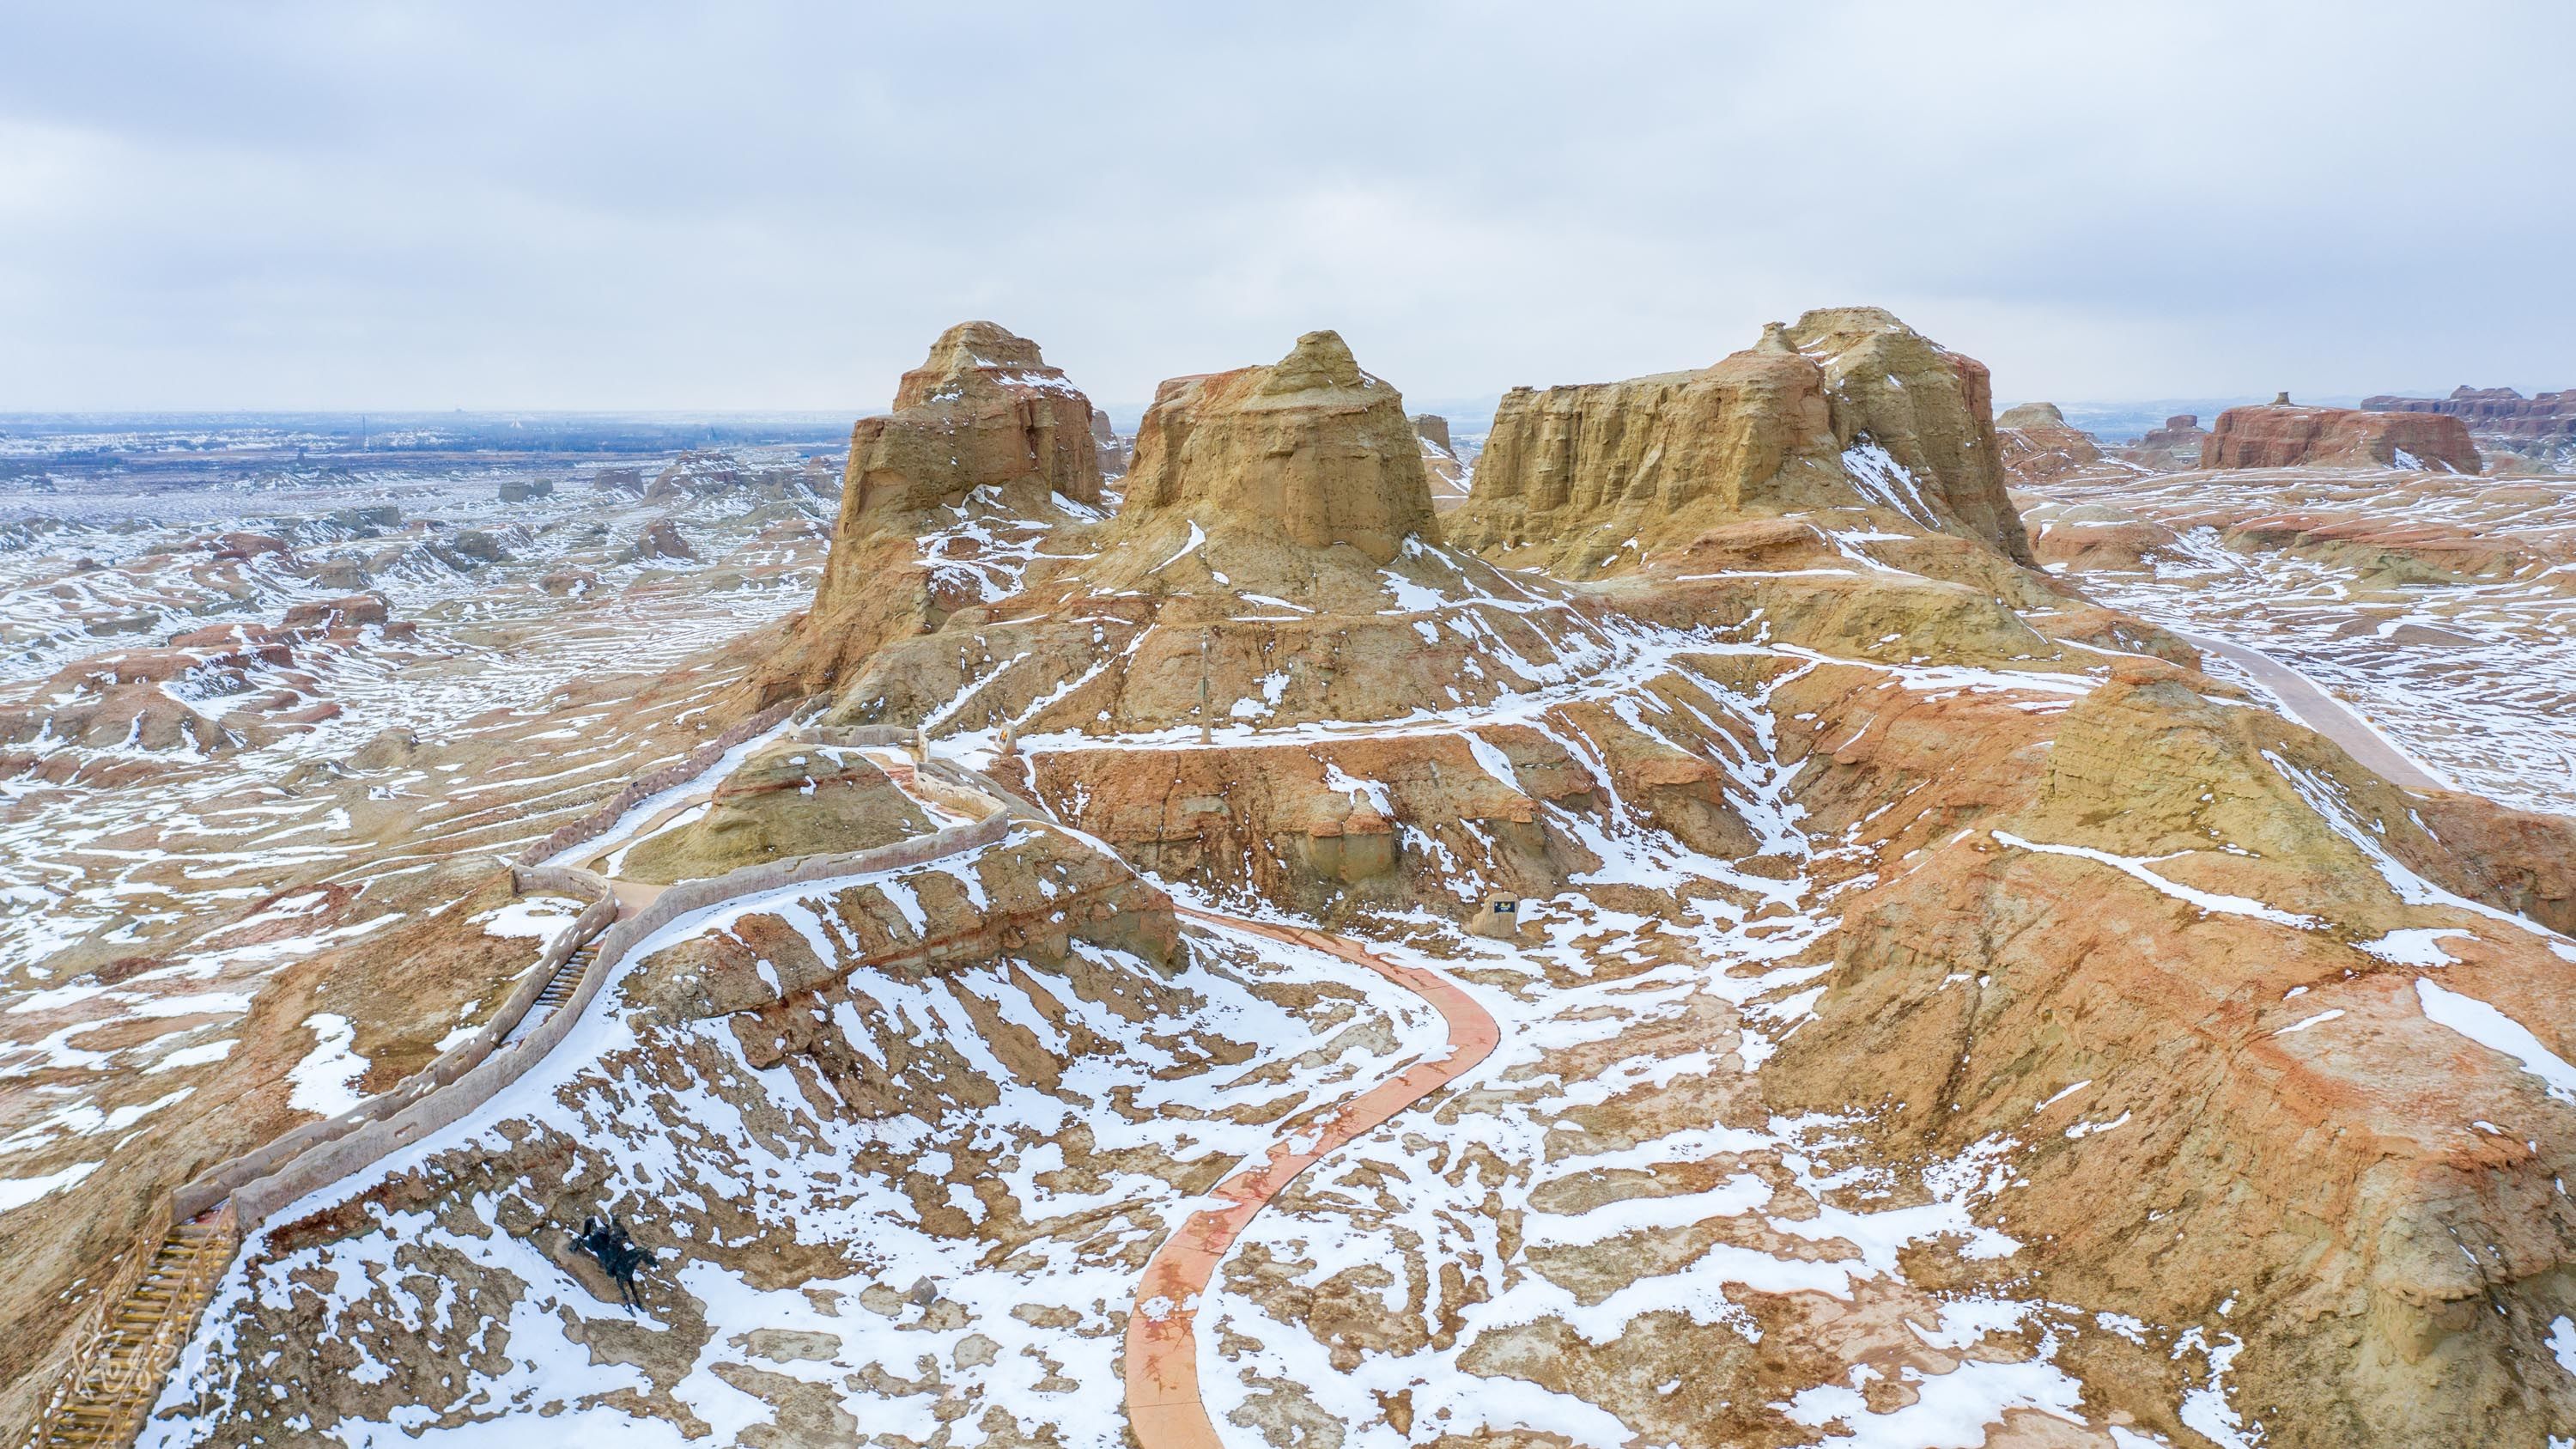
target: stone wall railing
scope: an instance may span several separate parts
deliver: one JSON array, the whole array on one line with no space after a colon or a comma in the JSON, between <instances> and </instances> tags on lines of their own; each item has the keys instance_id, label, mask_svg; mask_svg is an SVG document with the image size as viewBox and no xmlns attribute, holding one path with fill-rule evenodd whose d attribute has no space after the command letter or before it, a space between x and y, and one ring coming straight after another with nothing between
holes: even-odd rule
<instances>
[{"instance_id":1,"label":"stone wall railing","mask_svg":"<svg viewBox=\"0 0 2576 1449\"><path fill-rule=\"evenodd\" d=\"M373 1163L476 1109L544 1058L566 1036L615 968L636 945L681 916L740 897L841 876L898 869L1000 841L1016 820L1045 818L986 777L945 760L927 760L916 766L916 781L942 802L976 817L971 822L868 850L789 858L671 886L640 912L621 921L609 881L586 869L542 864L561 851L607 833L636 803L704 774L730 749L775 727L805 703L794 700L765 710L691 753L688 760L632 781L598 811L529 848L510 869L516 890L560 893L590 901L571 925L556 935L481 1030L393 1088L338 1116L308 1124L210 1169L175 1192L172 1217L183 1221L230 1198L246 1234L287 1203ZM509 1040L564 962L595 936L600 948L568 999L519 1040ZM907 746L913 732L889 726L806 727L792 739L849 748Z\"/></svg>"},{"instance_id":2,"label":"stone wall railing","mask_svg":"<svg viewBox=\"0 0 2576 1449\"><path fill-rule=\"evenodd\" d=\"M347 1115L348 1124L257 1176L220 1172L246 1233L286 1205L378 1161L475 1111L545 1058L564 1039L627 955L661 928L693 912L782 887L903 868L997 842L1014 827L1012 813L998 809L979 820L864 851L799 857L749 866L719 876L673 885L639 913L616 922L600 938L599 951L569 998L520 1039L491 1048L460 1071L409 1092L433 1072L407 1080L390 1107L357 1120L366 1107ZM589 873L555 867L542 869L594 881L604 892L607 883Z\"/></svg>"},{"instance_id":3,"label":"stone wall railing","mask_svg":"<svg viewBox=\"0 0 2576 1449\"><path fill-rule=\"evenodd\" d=\"M673 764L634 779L591 815L562 827L521 852L516 863L535 867L568 849L604 835L639 802L704 775L732 748L775 727L808 702L801 698L776 704L733 726Z\"/></svg>"},{"instance_id":4,"label":"stone wall railing","mask_svg":"<svg viewBox=\"0 0 2576 1449\"><path fill-rule=\"evenodd\" d=\"M171 1207L174 1218L184 1221L236 1194L244 1185L273 1174L300 1157L372 1123L391 1116L458 1081L495 1052L531 1010L548 982L580 946L609 927L619 908L605 881L588 872L555 868L512 867L516 888L569 895L590 902L571 924L545 944L534 967L524 974L492 1016L471 1036L385 1092L333 1117L304 1124L254 1150L220 1163L176 1190ZM257 1219L244 1216L245 1230Z\"/></svg>"}]
</instances>

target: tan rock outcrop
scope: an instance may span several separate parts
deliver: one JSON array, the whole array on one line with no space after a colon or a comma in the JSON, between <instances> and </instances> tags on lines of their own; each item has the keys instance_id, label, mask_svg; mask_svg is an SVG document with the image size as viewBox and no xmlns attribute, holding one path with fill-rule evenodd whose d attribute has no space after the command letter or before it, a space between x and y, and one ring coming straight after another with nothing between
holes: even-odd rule
<instances>
[{"instance_id":1,"label":"tan rock outcrop","mask_svg":"<svg viewBox=\"0 0 2576 1449\"><path fill-rule=\"evenodd\" d=\"M2092 435L2069 425L2054 403L2038 402L2019 405L1996 418L1996 424L2006 478L2016 485L2051 481L2071 471L2100 462L2102 455Z\"/></svg>"},{"instance_id":2,"label":"tan rock outcrop","mask_svg":"<svg viewBox=\"0 0 2576 1449\"><path fill-rule=\"evenodd\" d=\"M1279 363L1166 381L1140 426L1121 522L1126 525L1160 515L1184 515L1210 531L1259 532L1310 550L1346 544L1379 564L1391 560L1407 536L1438 537L1420 446L1396 388L1362 371L1338 333L1310 331Z\"/></svg>"},{"instance_id":3,"label":"tan rock outcrop","mask_svg":"<svg viewBox=\"0 0 2576 1449\"><path fill-rule=\"evenodd\" d=\"M779 743L755 751L719 785L699 816L641 841L629 852L620 872L625 878L661 883L713 876L766 860L867 849L931 831L933 824L876 764L857 752L808 743Z\"/></svg>"},{"instance_id":4,"label":"tan rock outcrop","mask_svg":"<svg viewBox=\"0 0 2576 1449\"><path fill-rule=\"evenodd\" d=\"M2045 505L2024 515L2033 529L2035 552L2044 566L2079 571L2152 572L2151 556L2174 548L2180 542L2174 530L2158 522L2101 504Z\"/></svg>"},{"instance_id":5,"label":"tan rock outcrop","mask_svg":"<svg viewBox=\"0 0 2576 1449\"><path fill-rule=\"evenodd\" d=\"M1833 507L1864 508L1890 525L1973 537L2020 564L2031 561L2027 539L2004 489L1986 368L1975 360L1941 349L1878 308L1840 308L1809 312L1793 327L1773 326L1758 345L1698 371L1506 394L1479 462L1476 496L1460 514L1454 535L1470 548L1542 547L1563 567L1598 568L1634 539L1642 552L1737 518Z\"/></svg>"},{"instance_id":6,"label":"tan rock outcrop","mask_svg":"<svg viewBox=\"0 0 2576 1449\"><path fill-rule=\"evenodd\" d=\"M1916 1150L2012 1139L2009 1229L2024 1245L2019 1265L2078 1300L2165 1322L2221 1319L2247 1345L2235 1392L2283 1443L2451 1443L2514 1434L2544 1413L2517 1379L2515 1342L2565 1310L2566 1199L2551 1186L2568 1149L2542 1080L2435 1019L2419 977L2535 1024L2567 1021L2570 975L2541 934L2405 889L2381 852L2442 885L2544 909L2563 908L2565 822L2502 817L2487 803L2456 797L2457 818L2417 819L2419 806L2322 741L2262 710L2211 707L2181 671L2125 661L2028 751L2011 719L1913 731L1948 754L1934 766L1887 750L1893 721L1803 781L1802 795L1829 827L1876 791L1940 780L1907 806L1952 832L1848 911L1823 1000L1764 1075L1780 1110L1875 1099L1874 1131ZM2448 931L2440 958L2391 950L2399 927ZM2517 835L2532 858L2495 873L2475 853ZM1829 739L1855 723L1802 691Z\"/></svg>"},{"instance_id":7,"label":"tan rock outcrop","mask_svg":"<svg viewBox=\"0 0 2576 1449\"><path fill-rule=\"evenodd\" d=\"M939 590L939 576L919 555L918 537L930 527L930 510L974 505L1026 516L1046 512L1057 497L1085 507L1100 503L1101 469L1090 401L1042 357L1038 344L988 321L953 326L936 341L925 364L902 375L891 415L863 418L854 426L832 546L812 611L794 622L762 676L763 701L813 692L890 639L926 631L967 599Z\"/></svg>"},{"instance_id":8,"label":"tan rock outcrop","mask_svg":"<svg viewBox=\"0 0 2576 1449\"><path fill-rule=\"evenodd\" d=\"M2231 408L2220 414L2202 458L2202 466L2216 468L2415 466L2476 474L2481 464L2465 424L2459 417L2438 413L2378 412L2276 403L2264 406Z\"/></svg>"},{"instance_id":9,"label":"tan rock outcrop","mask_svg":"<svg viewBox=\"0 0 2576 1449\"><path fill-rule=\"evenodd\" d=\"M988 321L953 326L935 342L924 365L902 374L891 415L860 419L853 430L844 486L844 518L879 511L911 512L956 502L972 490L991 487L1015 494L1054 492L1085 503L1099 502L1099 470L1092 432L1092 406L1059 369L1046 365L1038 344Z\"/></svg>"}]
</instances>

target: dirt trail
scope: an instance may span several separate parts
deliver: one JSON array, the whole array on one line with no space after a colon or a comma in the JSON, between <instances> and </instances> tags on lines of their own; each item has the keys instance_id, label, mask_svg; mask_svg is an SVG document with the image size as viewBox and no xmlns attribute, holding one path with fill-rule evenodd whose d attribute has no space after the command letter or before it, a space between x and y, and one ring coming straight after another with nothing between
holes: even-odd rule
<instances>
[{"instance_id":1,"label":"dirt trail","mask_svg":"<svg viewBox=\"0 0 2576 1449\"><path fill-rule=\"evenodd\" d=\"M1125 1341L1126 1400L1131 1427L1141 1449L1215 1449L1222 1443L1201 1401L1194 1330L1195 1312L1218 1264L1252 1218L1308 1167L1470 1071L1490 1054L1500 1038L1497 1023L1462 988L1436 973L1389 962L1340 937L1174 905L1182 915L1322 951L1362 966L1426 999L1440 1012L1448 1027L1449 1056L1418 1064L1341 1105L1330 1117L1272 1145L1264 1161L1237 1171L1207 1194L1226 1205L1194 1212L1156 1251L1141 1278Z\"/></svg>"}]
</instances>

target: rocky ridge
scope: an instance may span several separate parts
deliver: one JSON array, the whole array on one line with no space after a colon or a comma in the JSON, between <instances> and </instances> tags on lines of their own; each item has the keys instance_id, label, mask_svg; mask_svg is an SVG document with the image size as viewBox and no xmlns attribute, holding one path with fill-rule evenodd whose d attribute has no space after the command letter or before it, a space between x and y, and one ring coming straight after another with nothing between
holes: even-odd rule
<instances>
[{"instance_id":1,"label":"rocky ridge","mask_svg":"<svg viewBox=\"0 0 2576 1449\"><path fill-rule=\"evenodd\" d=\"M2435 413L2462 418L2473 437L2520 443L2545 442L2576 434L2576 389L2525 396L2510 387L2476 388L2463 385L2444 398L2420 398L2381 394L2363 399L2363 410Z\"/></svg>"}]
</instances>

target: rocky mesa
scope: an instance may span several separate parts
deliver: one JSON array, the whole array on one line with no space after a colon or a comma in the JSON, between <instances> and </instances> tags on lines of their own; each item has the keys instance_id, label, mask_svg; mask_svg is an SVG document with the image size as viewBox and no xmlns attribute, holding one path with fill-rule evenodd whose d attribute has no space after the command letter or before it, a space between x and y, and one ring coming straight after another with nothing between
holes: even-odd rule
<instances>
[{"instance_id":1,"label":"rocky mesa","mask_svg":"<svg viewBox=\"0 0 2576 1449\"><path fill-rule=\"evenodd\" d=\"M1906 532L1942 532L1986 543L2015 562L2030 562L2029 543L2005 494L1987 370L1974 359L1942 349L1879 308L1836 308L1807 313L1792 326L1771 325L1757 344L1704 369L1600 384L1515 389L1504 397L1479 464L1476 490L1452 528L1460 543L1476 549L1538 549L1556 567L1598 571L1631 546L1647 551L1719 523L1841 508Z\"/></svg>"},{"instance_id":2,"label":"rocky mesa","mask_svg":"<svg viewBox=\"0 0 2576 1449\"><path fill-rule=\"evenodd\" d=\"M2237 469L2303 466L2420 468L2474 474L2480 470L2480 459L2463 420L2446 414L2384 412L2292 405L2284 394L2272 404L2227 409L2218 417L2200 462L2203 467Z\"/></svg>"}]
</instances>

